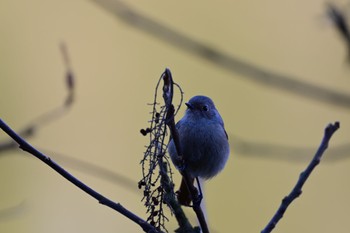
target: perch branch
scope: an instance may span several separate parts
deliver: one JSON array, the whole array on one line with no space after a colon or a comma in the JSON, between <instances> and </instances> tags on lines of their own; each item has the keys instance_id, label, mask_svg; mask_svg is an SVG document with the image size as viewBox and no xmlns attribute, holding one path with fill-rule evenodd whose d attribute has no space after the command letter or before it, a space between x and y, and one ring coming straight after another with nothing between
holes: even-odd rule
<instances>
[{"instance_id":1,"label":"perch branch","mask_svg":"<svg viewBox=\"0 0 350 233\"><path fill-rule=\"evenodd\" d=\"M273 217L267 225L260 233L269 233L272 231L283 216L288 207L294 200L300 196L302 192L302 188L308 178L314 169L320 162L322 156L325 151L328 147L329 142L331 138L334 133L340 126L339 122L335 122L334 124L329 124L325 130L323 139L314 157L307 167L300 175L298 180L296 184L288 196L283 199L281 204L277 211Z\"/></svg>"},{"instance_id":2,"label":"perch branch","mask_svg":"<svg viewBox=\"0 0 350 233\"><path fill-rule=\"evenodd\" d=\"M169 69L166 69L163 75L164 86L163 87L163 97L166 105L167 111L167 124L170 130L172 138L174 142L179 157L178 159L182 165L183 163L182 150L180 142L179 137L175 124L174 115L175 111L174 107L172 103L173 93L173 81L171 73ZM196 214L201 227L202 233L209 233L208 225L207 224L202 210L199 204L193 201L193 209ZM182 170L181 173L189 190L191 194L192 200L198 199L198 191L194 186L192 182L190 182L190 177L186 170ZM184 167L182 166L180 165L180 167Z\"/></svg>"},{"instance_id":3,"label":"perch branch","mask_svg":"<svg viewBox=\"0 0 350 233\"><path fill-rule=\"evenodd\" d=\"M31 154L45 163L57 172L66 179L85 192L94 198L99 201L100 204L105 205L113 209L123 215L137 224L142 228L144 232L151 233L159 233L159 231L142 219L130 211L125 208L120 204L116 203L105 197L88 186L83 183L68 172L52 160L47 156L43 154L28 143L23 139L15 132L0 118L0 128L7 134L15 141L16 141L21 149Z\"/></svg>"}]
</instances>

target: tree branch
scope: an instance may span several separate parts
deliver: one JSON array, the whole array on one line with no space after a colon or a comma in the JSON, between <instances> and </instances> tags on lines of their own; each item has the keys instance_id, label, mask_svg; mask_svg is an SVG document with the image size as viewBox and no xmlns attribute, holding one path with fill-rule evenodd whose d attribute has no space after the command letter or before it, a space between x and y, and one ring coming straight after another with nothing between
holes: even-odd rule
<instances>
[{"instance_id":1,"label":"tree branch","mask_svg":"<svg viewBox=\"0 0 350 233\"><path fill-rule=\"evenodd\" d=\"M52 122L56 119L66 114L68 110L72 107L74 103L75 85L75 77L71 67L68 51L66 44L63 41L60 46L64 64L66 69L65 77L65 81L67 90L67 94L62 104L38 116L22 129L17 132L23 138L27 138L32 136L44 125ZM0 152L15 148L16 144L12 141L8 141L0 142Z\"/></svg>"},{"instance_id":2,"label":"tree branch","mask_svg":"<svg viewBox=\"0 0 350 233\"><path fill-rule=\"evenodd\" d=\"M329 124L325 130L323 139L314 157L310 163L304 171L300 175L298 180L296 184L288 196L283 199L281 204L277 211L273 217L267 225L260 233L269 233L272 231L283 216L288 207L294 200L300 196L302 192L302 188L304 184L314 169L320 162L322 156L325 151L328 147L329 141L334 133L340 126L339 122L335 122L334 124Z\"/></svg>"},{"instance_id":3,"label":"tree branch","mask_svg":"<svg viewBox=\"0 0 350 233\"><path fill-rule=\"evenodd\" d=\"M300 81L305 79L292 76L287 74L279 73L252 64L232 55L226 53L206 44L172 28L167 25L156 20L151 17L141 13L134 9L126 1L112 0L90 0L109 12L128 25L142 32L150 35L165 43L185 52L206 60L219 67L235 74L240 74L234 78L243 78L254 82L259 85L281 90L295 95L324 103L332 104L330 106L337 106L350 109L350 95L302 81Z\"/></svg>"},{"instance_id":4,"label":"tree branch","mask_svg":"<svg viewBox=\"0 0 350 233\"><path fill-rule=\"evenodd\" d=\"M344 12L337 7L332 3L328 2L327 5L327 12L331 20L333 21L334 25L338 32L345 42L349 51L348 52L348 57L350 54L349 55L350 49L350 32L348 24Z\"/></svg>"},{"instance_id":5,"label":"tree branch","mask_svg":"<svg viewBox=\"0 0 350 233\"><path fill-rule=\"evenodd\" d=\"M173 140L179 157L178 160L182 165L183 163L182 150L180 142L179 137L175 124L174 115L175 111L174 107L172 103L173 93L173 81L171 73L169 69L166 69L163 75L164 84L163 89L163 97L166 105L167 111L167 124L170 130L171 134ZM199 204L193 201L193 209L196 214L201 227L202 233L209 233L208 225L207 224L202 210ZM198 191L194 186L192 182L190 182L190 177L186 170L180 171L191 194L192 200L198 199ZM182 166L180 165L180 167L184 167Z\"/></svg>"},{"instance_id":6,"label":"tree branch","mask_svg":"<svg viewBox=\"0 0 350 233\"><path fill-rule=\"evenodd\" d=\"M48 157L37 150L23 139L16 133L0 118L0 128L7 134L15 141L16 141L21 149L31 154L45 163L57 172L66 179L85 192L94 198L99 201L100 204L105 205L115 210L137 224L142 228L144 232L151 233L159 233L159 231L142 219L130 211L125 208L120 204L116 203L105 197L88 186L83 183L68 172Z\"/></svg>"}]
</instances>

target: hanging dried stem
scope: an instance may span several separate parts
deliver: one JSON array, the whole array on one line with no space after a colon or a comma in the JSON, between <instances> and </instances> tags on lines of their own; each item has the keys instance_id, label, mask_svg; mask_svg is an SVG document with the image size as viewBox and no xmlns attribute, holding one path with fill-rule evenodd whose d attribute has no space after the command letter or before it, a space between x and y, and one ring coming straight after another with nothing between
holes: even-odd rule
<instances>
[{"instance_id":1,"label":"hanging dried stem","mask_svg":"<svg viewBox=\"0 0 350 233\"><path fill-rule=\"evenodd\" d=\"M166 124L167 110L166 105L160 105L158 98L158 94L162 76L161 77L156 86L153 104L149 104L152 106L150 125L147 129L141 129L141 132L144 136L149 135L150 142L146 149L143 159L141 160L142 172L143 176L139 183L139 189L143 188L143 193L144 195L143 200L149 215L147 221L158 229L166 230L165 223L168 219L165 214L164 204L167 204L172 211L173 209L169 203L169 199L176 199L174 191L174 186L172 177L172 173L169 156L166 153L168 140L166 141L168 134ZM178 110L182 102L182 93L181 88L177 86L181 94L181 98Z\"/></svg>"}]
</instances>

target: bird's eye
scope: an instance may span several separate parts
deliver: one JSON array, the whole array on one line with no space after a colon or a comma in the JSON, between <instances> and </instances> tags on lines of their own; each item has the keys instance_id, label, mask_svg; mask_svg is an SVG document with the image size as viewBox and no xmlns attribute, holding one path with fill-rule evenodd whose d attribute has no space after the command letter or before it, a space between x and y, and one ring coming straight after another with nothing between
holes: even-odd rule
<instances>
[{"instance_id":1,"label":"bird's eye","mask_svg":"<svg viewBox=\"0 0 350 233\"><path fill-rule=\"evenodd\" d=\"M202 108L203 112L204 110L205 112L209 110L208 106L207 105L203 105Z\"/></svg>"}]
</instances>

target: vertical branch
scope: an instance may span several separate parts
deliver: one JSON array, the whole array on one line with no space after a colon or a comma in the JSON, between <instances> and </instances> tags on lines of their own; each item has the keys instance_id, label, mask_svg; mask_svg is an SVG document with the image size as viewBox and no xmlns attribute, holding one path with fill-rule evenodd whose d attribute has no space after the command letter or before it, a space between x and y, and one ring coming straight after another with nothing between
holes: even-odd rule
<instances>
[{"instance_id":1,"label":"vertical branch","mask_svg":"<svg viewBox=\"0 0 350 233\"><path fill-rule=\"evenodd\" d=\"M175 111L174 107L172 103L173 95L173 81L171 73L169 69L166 69L162 76L164 82L163 91L163 97L166 104L167 118L167 124L170 130L172 138L174 142L177 152L179 158L178 159L180 167L185 167L180 164L184 164L183 155L178 133L175 124L174 115ZM202 233L209 233L209 229L207 224L205 218L204 214L199 204L194 202L193 205L193 209L196 214L201 227ZM192 200L198 200L198 192L191 181L190 177L186 170L182 169L181 173L189 190L191 194Z\"/></svg>"},{"instance_id":2,"label":"vertical branch","mask_svg":"<svg viewBox=\"0 0 350 233\"><path fill-rule=\"evenodd\" d=\"M63 59L66 69L66 86L68 91L68 95L65 102L65 104L68 108L74 101L74 95L75 85L74 74L72 70L70 59L68 52L68 50L66 45L63 41L60 45L61 52L63 57Z\"/></svg>"},{"instance_id":3,"label":"vertical branch","mask_svg":"<svg viewBox=\"0 0 350 233\"><path fill-rule=\"evenodd\" d=\"M163 173L161 177L162 188L165 190L164 200L168 205L171 209L179 225L179 228L174 232L181 233L199 233L199 229L195 228L192 227L179 203L178 203L174 194L173 186L169 179L169 177L167 174L167 167L166 163L163 163L159 164L161 172Z\"/></svg>"}]
</instances>

